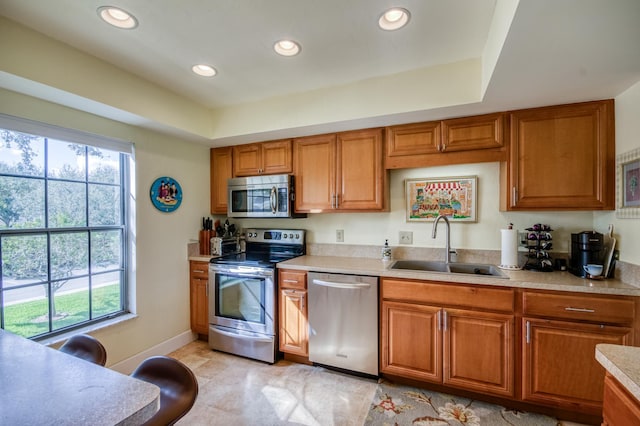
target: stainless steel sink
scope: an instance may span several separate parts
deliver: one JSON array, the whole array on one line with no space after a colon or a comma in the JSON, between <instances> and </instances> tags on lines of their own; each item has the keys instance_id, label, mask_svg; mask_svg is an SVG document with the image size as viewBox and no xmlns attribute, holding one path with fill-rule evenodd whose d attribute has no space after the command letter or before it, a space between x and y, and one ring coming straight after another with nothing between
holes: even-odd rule
<instances>
[{"instance_id":1,"label":"stainless steel sink","mask_svg":"<svg viewBox=\"0 0 640 426\"><path fill-rule=\"evenodd\" d=\"M401 260L397 260L389 269L396 270L406 270L428 272L434 272L456 274L464 274L488 276L505 279L509 278L506 274L494 265L488 264L464 263L451 263L447 264L441 261L402 260Z\"/></svg>"},{"instance_id":2,"label":"stainless steel sink","mask_svg":"<svg viewBox=\"0 0 640 426\"><path fill-rule=\"evenodd\" d=\"M391 269L414 270L418 271L441 272L450 272L448 267L446 263L439 261L432 261L410 260L397 260L391 267Z\"/></svg>"}]
</instances>

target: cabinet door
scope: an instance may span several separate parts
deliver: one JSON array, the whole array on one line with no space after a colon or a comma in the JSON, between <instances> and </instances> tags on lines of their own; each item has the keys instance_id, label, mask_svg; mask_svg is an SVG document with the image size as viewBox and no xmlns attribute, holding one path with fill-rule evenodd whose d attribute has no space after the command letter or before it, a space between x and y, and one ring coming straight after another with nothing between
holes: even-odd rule
<instances>
[{"instance_id":1,"label":"cabinet door","mask_svg":"<svg viewBox=\"0 0 640 426\"><path fill-rule=\"evenodd\" d=\"M227 200L228 196L227 189L227 180L232 177L232 148L228 147L211 149L210 154L210 181L211 201L211 213L215 214L219 213L223 214L227 214Z\"/></svg>"},{"instance_id":2,"label":"cabinet door","mask_svg":"<svg viewBox=\"0 0 640 426\"><path fill-rule=\"evenodd\" d=\"M605 377L603 411L603 425L610 426L617 426L636 425L640 424L640 405L637 399L630 394L614 377L607 373Z\"/></svg>"},{"instance_id":3,"label":"cabinet door","mask_svg":"<svg viewBox=\"0 0 640 426\"><path fill-rule=\"evenodd\" d=\"M400 168L421 167L429 164L429 157L431 154L438 153L441 145L441 129L440 122L426 122L412 124L393 126L388 127L386 133L386 144L385 167L391 169Z\"/></svg>"},{"instance_id":4,"label":"cabinet door","mask_svg":"<svg viewBox=\"0 0 640 426\"><path fill-rule=\"evenodd\" d=\"M238 177L243 176L255 176L262 173L262 153L261 144L257 143L249 144L234 146L233 149L233 166L234 176Z\"/></svg>"},{"instance_id":5,"label":"cabinet door","mask_svg":"<svg viewBox=\"0 0 640 426\"><path fill-rule=\"evenodd\" d=\"M503 127L503 113L492 114L445 120L442 123L442 152L466 151L496 148L500 149L504 147Z\"/></svg>"},{"instance_id":6,"label":"cabinet door","mask_svg":"<svg viewBox=\"0 0 640 426\"><path fill-rule=\"evenodd\" d=\"M281 351L302 356L308 356L308 334L307 305L306 300L307 292L303 290L280 288L280 325L279 346Z\"/></svg>"},{"instance_id":7,"label":"cabinet door","mask_svg":"<svg viewBox=\"0 0 640 426\"><path fill-rule=\"evenodd\" d=\"M442 338L439 329L440 308L431 306L383 301L381 314L382 318L381 343L381 372L419 380L442 383Z\"/></svg>"},{"instance_id":8,"label":"cabinet door","mask_svg":"<svg viewBox=\"0 0 640 426\"><path fill-rule=\"evenodd\" d=\"M341 210L383 210L385 206L385 171L382 158L382 128L360 131L338 133L337 140L337 208Z\"/></svg>"},{"instance_id":9,"label":"cabinet door","mask_svg":"<svg viewBox=\"0 0 640 426\"><path fill-rule=\"evenodd\" d=\"M503 205L509 210L614 210L615 181L615 153L613 100L515 111L510 114L511 149L508 162L507 183L503 189Z\"/></svg>"},{"instance_id":10,"label":"cabinet door","mask_svg":"<svg viewBox=\"0 0 640 426\"><path fill-rule=\"evenodd\" d=\"M209 322L208 313L208 263L204 262L190 261L190 284L191 288L190 295L190 309L191 313L190 318L192 331L202 335L208 335Z\"/></svg>"},{"instance_id":11,"label":"cabinet door","mask_svg":"<svg viewBox=\"0 0 640 426\"><path fill-rule=\"evenodd\" d=\"M510 397L514 395L514 319L513 315L477 312L464 310L443 309L444 364L443 380L444 384L484 393Z\"/></svg>"},{"instance_id":12,"label":"cabinet door","mask_svg":"<svg viewBox=\"0 0 640 426\"><path fill-rule=\"evenodd\" d=\"M296 178L296 212L321 212L334 209L335 204L336 160L336 134L331 134L302 138L294 140L294 174Z\"/></svg>"},{"instance_id":13,"label":"cabinet door","mask_svg":"<svg viewBox=\"0 0 640 426\"><path fill-rule=\"evenodd\" d=\"M552 321L523 318L523 355L522 400L530 402L537 402L558 407L581 411L592 414L600 414L602 406L605 370L595 359L595 346L600 343L627 345L630 341L632 329L624 327L604 326L572 322Z\"/></svg>"},{"instance_id":14,"label":"cabinet door","mask_svg":"<svg viewBox=\"0 0 640 426\"><path fill-rule=\"evenodd\" d=\"M278 141L265 142L261 144L262 148L262 174L286 174L291 173L293 169L292 164L292 140L282 140Z\"/></svg>"}]
</instances>

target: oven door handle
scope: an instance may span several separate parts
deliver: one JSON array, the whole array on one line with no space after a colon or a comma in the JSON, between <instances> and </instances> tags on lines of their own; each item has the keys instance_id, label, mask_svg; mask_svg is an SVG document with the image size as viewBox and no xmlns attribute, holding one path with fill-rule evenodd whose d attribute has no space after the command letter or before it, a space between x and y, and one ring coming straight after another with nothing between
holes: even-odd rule
<instances>
[{"instance_id":1,"label":"oven door handle","mask_svg":"<svg viewBox=\"0 0 640 426\"><path fill-rule=\"evenodd\" d=\"M248 336L240 334L229 332L223 331L214 327L211 327L211 331L224 335L235 338L243 339L244 340L248 340L259 343L268 343L272 342L273 339L269 338Z\"/></svg>"},{"instance_id":2,"label":"oven door handle","mask_svg":"<svg viewBox=\"0 0 640 426\"><path fill-rule=\"evenodd\" d=\"M344 283L327 281L315 279L311 282L316 285L327 287L343 289L368 289L371 285L367 283Z\"/></svg>"},{"instance_id":3,"label":"oven door handle","mask_svg":"<svg viewBox=\"0 0 640 426\"><path fill-rule=\"evenodd\" d=\"M237 268L226 268L224 269L214 269L210 270L210 273L215 274L230 274L236 277L247 278L257 278L255 277L264 278L273 278L273 271L269 270L265 271L257 270L249 270Z\"/></svg>"},{"instance_id":4,"label":"oven door handle","mask_svg":"<svg viewBox=\"0 0 640 426\"><path fill-rule=\"evenodd\" d=\"M277 199L278 196L277 189L274 185L271 190L270 199L270 204L273 215L277 212L277 204L278 206Z\"/></svg>"}]
</instances>

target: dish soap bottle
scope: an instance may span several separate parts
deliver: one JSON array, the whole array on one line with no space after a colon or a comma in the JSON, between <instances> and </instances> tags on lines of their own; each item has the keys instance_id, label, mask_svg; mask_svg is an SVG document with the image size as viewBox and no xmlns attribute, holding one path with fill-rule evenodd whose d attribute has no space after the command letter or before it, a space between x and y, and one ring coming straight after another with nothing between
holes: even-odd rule
<instances>
[{"instance_id":1,"label":"dish soap bottle","mask_svg":"<svg viewBox=\"0 0 640 426\"><path fill-rule=\"evenodd\" d=\"M392 254L391 249L388 243L388 240L385 240L385 243L382 249L382 260L391 260Z\"/></svg>"}]
</instances>

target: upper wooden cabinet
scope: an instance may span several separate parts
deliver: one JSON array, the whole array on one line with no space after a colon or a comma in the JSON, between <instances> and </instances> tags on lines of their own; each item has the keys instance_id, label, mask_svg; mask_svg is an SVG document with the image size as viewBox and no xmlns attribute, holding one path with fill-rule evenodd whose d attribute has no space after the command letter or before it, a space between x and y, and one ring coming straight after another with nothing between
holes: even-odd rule
<instances>
[{"instance_id":1,"label":"upper wooden cabinet","mask_svg":"<svg viewBox=\"0 0 640 426\"><path fill-rule=\"evenodd\" d=\"M268 142L241 145L233 147L233 169L235 177L277 174L286 174L292 172L292 140L281 140Z\"/></svg>"},{"instance_id":2,"label":"upper wooden cabinet","mask_svg":"<svg viewBox=\"0 0 640 426\"><path fill-rule=\"evenodd\" d=\"M501 210L611 210L615 208L615 151L614 128L614 100L599 101L514 111L510 113L510 154L507 162L502 169Z\"/></svg>"},{"instance_id":3,"label":"upper wooden cabinet","mask_svg":"<svg viewBox=\"0 0 640 426\"><path fill-rule=\"evenodd\" d=\"M382 211L388 207L387 172L383 169L382 150L382 129L369 129L365 130L307 137L294 140L294 174L296 178L296 212L353 211Z\"/></svg>"},{"instance_id":4,"label":"upper wooden cabinet","mask_svg":"<svg viewBox=\"0 0 640 426\"><path fill-rule=\"evenodd\" d=\"M232 147L224 147L222 148L213 148L210 152L210 170L211 214L227 214L227 180L232 177Z\"/></svg>"},{"instance_id":5,"label":"upper wooden cabinet","mask_svg":"<svg viewBox=\"0 0 640 426\"><path fill-rule=\"evenodd\" d=\"M387 169L420 167L458 163L469 163L493 161L503 161L506 157L506 150L504 136L504 113L482 115L430 122L393 126L387 128L386 161L385 165Z\"/></svg>"}]
</instances>

